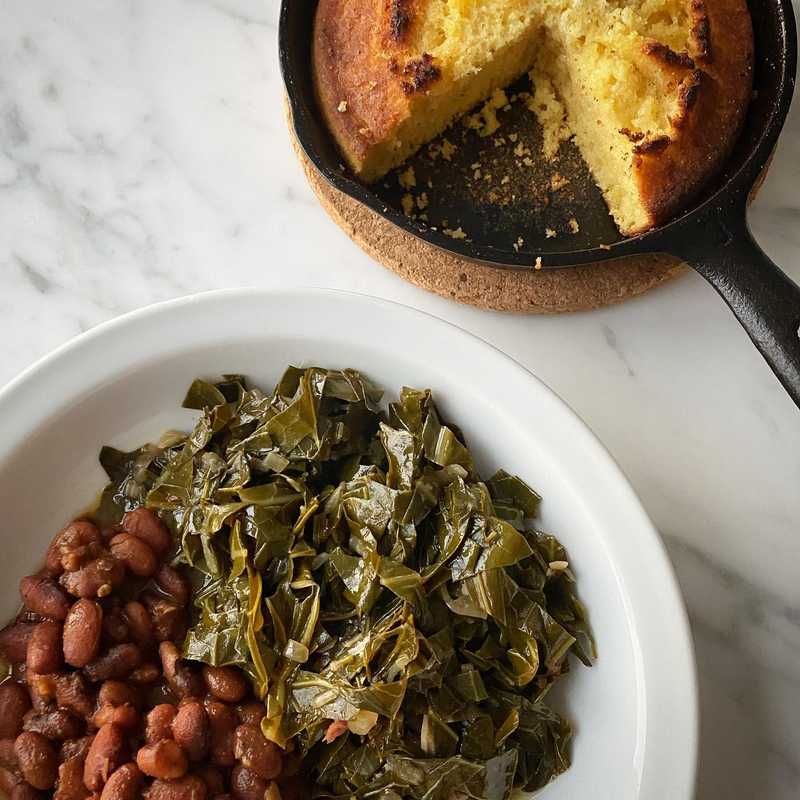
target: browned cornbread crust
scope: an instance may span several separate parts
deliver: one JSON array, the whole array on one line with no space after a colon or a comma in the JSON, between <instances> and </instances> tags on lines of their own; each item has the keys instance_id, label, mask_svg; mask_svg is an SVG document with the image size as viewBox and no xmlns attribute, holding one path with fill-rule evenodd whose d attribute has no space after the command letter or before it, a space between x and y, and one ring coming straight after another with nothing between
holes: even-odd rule
<instances>
[{"instance_id":1,"label":"browned cornbread crust","mask_svg":"<svg viewBox=\"0 0 800 800\"><path fill-rule=\"evenodd\" d=\"M407 78L401 73L405 66L401 44L387 43L385 32L391 28L391 9L387 10L381 0L321 0L318 6L313 33L312 66L319 105L326 122L349 165L358 173L370 149L379 145L411 111L410 94L402 87ZM385 53L386 43L395 52L393 65Z\"/></svg>"},{"instance_id":2,"label":"browned cornbread crust","mask_svg":"<svg viewBox=\"0 0 800 800\"><path fill-rule=\"evenodd\" d=\"M745 0L686 0L692 23L690 47L679 53L654 40L648 40L641 51L669 78L668 89L679 101L668 134L649 138L640 133L631 134L634 155L631 169L648 222L638 230L622 231L631 235L671 218L716 174L733 146L742 123L752 89L753 38L751 21ZM414 99L434 85L439 76L435 59L410 54L404 44L414 20L415 5L426 0L319 0L313 35L312 64L319 105L331 132L349 166L368 181L381 177L362 170L368 157L387 147L398 126L412 114Z\"/></svg>"},{"instance_id":3,"label":"browned cornbread crust","mask_svg":"<svg viewBox=\"0 0 800 800\"><path fill-rule=\"evenodd\" d=\"M720 169L728 156L739 134L752 93L753 35L751 19L745 0L690 0L695 17L694 51L689 53L690 63L674 66L682 114L673 120L669 140L649 151L637 154L634 159L634 168L642 202L648 211L652 226L668 220L681 210Z\"/></svg>"}]
</instances>

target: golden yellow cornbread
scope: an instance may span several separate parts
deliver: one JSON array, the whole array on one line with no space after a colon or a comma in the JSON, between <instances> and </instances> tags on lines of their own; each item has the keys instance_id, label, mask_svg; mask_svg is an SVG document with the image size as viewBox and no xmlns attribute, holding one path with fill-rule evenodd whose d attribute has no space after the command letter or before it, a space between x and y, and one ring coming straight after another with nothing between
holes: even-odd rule
<instances>
[{"instance_id":1,"label":"golden yellow cornbread","mask_svg":"<svg viewBox=\"0 0 800 800\"><path fill-rule=\"evenodd\" d=\"M331 132L350 168L365 182L375 181L491 94L530 70L535 90L531 105L545 127L545 145L552 154L565 130L572 135L600 187L619 229L626 234L641 232L674 215L718 171L738 135L752 89L753 31L745 0L320 0L315 21L312 57L318 102Z\"/></svg>"}]
</instances>

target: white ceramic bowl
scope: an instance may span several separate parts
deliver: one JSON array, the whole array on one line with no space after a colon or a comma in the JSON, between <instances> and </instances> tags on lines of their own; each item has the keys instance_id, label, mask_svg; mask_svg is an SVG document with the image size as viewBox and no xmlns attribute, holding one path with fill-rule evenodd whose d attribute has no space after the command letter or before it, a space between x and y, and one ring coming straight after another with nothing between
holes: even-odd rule
<instances>
[{"instance_id":1,"label":"white ceramic bowl","mask_svg":"<svg viewBox=\"0 0 800 800\"><path fill-rule=\"evenodd\" d=\"M6 580L0 588L0 607L9 616L17 605L17 579L37 566L54 531L92 501L105 479L96 458L103 443L130 449L172 427L190 428L194 414L179 407L192 378L239 371L270 388L286 364L357 367L394 395L402 384L432 388L444 413L462 427L481 469L487 472L501 466L524 477L544 496L542 525L567 545L597 639L600 658L591 670L576 664L557 700L576 726L572 768L538 795L543 798L591 798L595 800L689 800L693 793L697 737L696 676L685 610L664 547L622 473L585 425L547 388L523 368L487 344L452 325L404 306L351 294L320 290L280 291L236 290L203 294L146 308L98 327L46 357L0 391L0 503Z\"/></svg>"}]
</instances>

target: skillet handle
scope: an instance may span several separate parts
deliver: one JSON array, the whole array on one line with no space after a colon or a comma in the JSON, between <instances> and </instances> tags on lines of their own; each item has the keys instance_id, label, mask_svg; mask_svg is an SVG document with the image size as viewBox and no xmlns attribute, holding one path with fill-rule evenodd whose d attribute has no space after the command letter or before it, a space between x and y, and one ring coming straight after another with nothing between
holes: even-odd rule
<instances>
[{"instance_id":1,"label":"skillet handle","mask_svg":"<svg viewBox=\"0 0 800 800\"><path fill-rule=\"evenodd\" d=\"M764 252L754 240L747 224L744 204L735 214L705 220L704 230L697 230L695 236L687 236L689 243L683 255L691 266L711 284L727 303L796 405L800 408L800 288ZM713 230L717 235L708 237ZM738 221L731 225L731 219Z\"/></svg>"}]
</instances>

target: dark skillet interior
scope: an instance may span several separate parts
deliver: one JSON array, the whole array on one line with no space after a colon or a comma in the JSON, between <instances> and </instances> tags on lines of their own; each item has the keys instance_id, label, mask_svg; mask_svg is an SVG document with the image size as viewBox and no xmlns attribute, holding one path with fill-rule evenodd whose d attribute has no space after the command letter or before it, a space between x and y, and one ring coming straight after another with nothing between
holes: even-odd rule
<instances>
[{"instance_id":1,"label":"dark skillet interior","mask_svg":"<svg viewBox=\"0 0 800 800\"><path fill-rule=\"evenodd\" d=\"M563 143L555 164L546 163L540 154L541 130L523 101L514 102L510 110L497 112L502 127L492 136L482 138L457 122L443 137L457 146L449 161L441 157L431 159L426 147L407 163L414 165L417 185L412 194L427 193L428 207L415 209L416 220L403 214L400 201L406 190L400 186L396 171L371 187L360 184L345 167L317 109L311 73L310 49L316 0L282 0L279 39L281 67L293 117L294 131L306 154L330 183L408 232L436 246L473 260L498 266L531 268L539 257L544 268L583 264L649 251L669 252L676 238L686 235L685 224L708 206L727 205L731 196L748 192L770 157L790 103L796 62L796 35L789 0L751 0L749 4L754 26L756 61L753 98L739 142L723 171L688 212L668 224L639 237L621 238L585 165L572 143ZM506 91L509 96L530 88L526 78ZM454 238L443 231L461 229L468 238ZM553 189L560 175L570 182L561 189ZM514 143L509 133L518 134Z\"/></svg>"}]
</instances>

